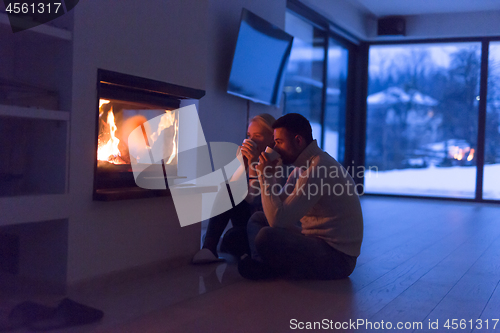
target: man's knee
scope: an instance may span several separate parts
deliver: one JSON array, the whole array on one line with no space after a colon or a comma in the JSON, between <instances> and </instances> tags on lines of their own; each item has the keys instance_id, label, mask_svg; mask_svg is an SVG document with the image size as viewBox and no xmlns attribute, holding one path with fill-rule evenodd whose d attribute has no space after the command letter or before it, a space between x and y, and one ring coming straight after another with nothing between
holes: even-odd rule
<instances>
[{"instance_id":1,"label":"man's knee","mask_svg":"<svg viewBox=\"0 0 500 333\"><path fill-rule=\"evenodd\" d=\"M268 226L267 220L264 213L262 212L255 212L250 218L248 221L247 226L248 234L252 236L253 233L254 237L258 230L259 230L263 227Z\"/></svg>"},{"instance_id":2,"label":"man's knee","mask_svg":"<svg viewBox=\"0 0 500 333\"><path fill-rule=\"evenodd\" d=\"M258 225L267 226L268 224L267 219L264 213L265 212L259 211L252 214L248 222L249 223L253 223L251 224Z\"/></svg>"}]
</instances>

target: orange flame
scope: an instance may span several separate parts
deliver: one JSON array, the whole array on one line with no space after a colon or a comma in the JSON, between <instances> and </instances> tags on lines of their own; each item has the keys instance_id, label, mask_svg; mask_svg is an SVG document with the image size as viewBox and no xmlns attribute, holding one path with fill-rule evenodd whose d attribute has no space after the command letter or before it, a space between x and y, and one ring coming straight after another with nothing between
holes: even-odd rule
<instances>
[{"instance_id":1,"label":"orange flame","mask_svg":"<svg viewBox=\"0 0 500 333\"><path fill-rule=\"evenodd\" d=\"M127 140L130 141L129 134L139 125L141 126L148 121L144 116L134 116L124 121L120 124L121 141L116 135L117 128L112 106L107 113L106 123L102 120L98 141L98 147L97 160L104 161L115 164L128 164L130 160L128 149ZM173 162L177 154L178 120L175 113L165 109L165 113L161 118L156 131L152 132L147 139L148 145L144 148L151 149L155 142L161 137L164 130L173 130L173 133L169 131L168 137L172 136L172 152L164 164L169 164ZM99 119L103 116L105 110L101 109L103 105L110 103L109 100L99 99ZM143 145L145 141L141 141ZM136 157L137 161L140 158Z\"/></svg>"},{"instance_id":2,"label":"orange flame","mask_svg":"<svg viewBox=\"0 0 500 333\"><path fill-rule=\"evenodd\" d=\"M105 161L116 164L125 164L125 162L120 158L121 154L118 146L120 141L115 135L117 128L115 121L114 114L112 109L109 109L107 117L107 125L109 126L110 134L110 139L106 142L99 142L98 153L97 159L101 161ZM100 100L100 107L105 104L110 102L106 100Z\"/></svg>"}]
</instances>

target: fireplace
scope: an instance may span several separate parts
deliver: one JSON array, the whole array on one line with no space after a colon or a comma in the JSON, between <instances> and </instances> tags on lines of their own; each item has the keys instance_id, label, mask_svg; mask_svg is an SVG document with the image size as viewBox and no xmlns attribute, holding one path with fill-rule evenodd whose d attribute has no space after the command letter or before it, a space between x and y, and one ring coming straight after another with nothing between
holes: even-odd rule
<instances>
[{"instance_id":1,"label":"fireplace","mask_svg":"<svg viewBox=\"0 0 500 333\"><path fill-rule=\"evenodd\" d=\"M136 140L129 134L140 126L143 130L150 120L161 116L161 137L168 152L166 157L161 164L166 185L166 177L177 178L178 114L172 111L197 100L204 96L205 91L100 69L98 73L98 91L96 121L96 155L94 178L94 200L105 201L152 197L169 195L169 190L153 190L144 188L150 186L137 187L132 168L131 162L140 163L139 156L135 156L130 152L136 150L133 145L144 145L144 141ZM150 178L152 182L157 182L158 170L151 170L152 177L148 177L148 167L141 175L141 185ZM160 138L155 133L146 138L146 144Z\"/></svg>"}]
</instances>

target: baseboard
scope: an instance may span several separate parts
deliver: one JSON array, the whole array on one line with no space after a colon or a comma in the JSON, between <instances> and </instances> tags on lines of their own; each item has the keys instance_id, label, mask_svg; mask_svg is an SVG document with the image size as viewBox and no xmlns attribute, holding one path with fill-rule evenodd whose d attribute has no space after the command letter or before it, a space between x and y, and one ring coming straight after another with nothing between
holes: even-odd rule
<instances>
[{"instance_id":1,"label":"baseboard","mask_svg":"<svg viewBox=\"0 0 500 333\"><path fill-rule=\"evenodd\" d=\"M48 281L34 278L19 276L14 274L2 273L0 276L0 288L3 296L28 295L48 294L57 295L63 295L66 291L66 286L64 283L52 281Z\"/></svg>"}]
</instances>

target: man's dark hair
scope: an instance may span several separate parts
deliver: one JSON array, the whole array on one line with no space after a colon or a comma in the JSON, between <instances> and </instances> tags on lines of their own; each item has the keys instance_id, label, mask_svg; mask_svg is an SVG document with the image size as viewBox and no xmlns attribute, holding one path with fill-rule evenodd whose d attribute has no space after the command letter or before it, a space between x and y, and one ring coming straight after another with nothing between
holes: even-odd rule
<instances>
[{"instance_id":1,"label":"man's dark hair","mask_svg":"<svg viewBox=\"0 0 500 333\"><path fill-rule=\"evenodd\" d=\"M285 128L288 132L294 136L299 135L303 137L306 143L306 144L310 144L313 140L312 133L312 129L309 121L303 116L299 114L295 113L289 113L277 119L273 125L273 129L281 128Z\"/></svg>"}]
</instances>

